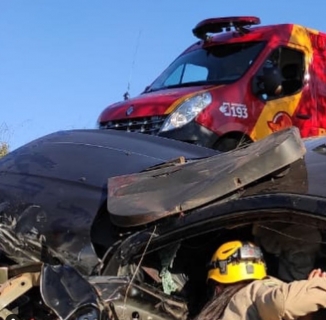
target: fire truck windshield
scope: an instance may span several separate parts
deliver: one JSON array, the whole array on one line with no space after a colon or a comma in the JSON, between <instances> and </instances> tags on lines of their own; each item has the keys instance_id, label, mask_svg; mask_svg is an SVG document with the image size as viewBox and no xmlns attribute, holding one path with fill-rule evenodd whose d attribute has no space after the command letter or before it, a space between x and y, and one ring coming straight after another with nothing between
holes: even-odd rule
<instances>
[{"instance_id":1,"label":"fire truck windshield","mask_svg":"<svg viewBox=\"0 0 326 320\"><path fill-rule=\"evenodd\" d=\"M241 42L229 44L217 45L195 50L180 56L160 75L146 91L147 92L170 88L184 87L189 86L222 84L235 82L245 73L261 51L265 44L264 42Z\"/></svg>"}]
</instances>

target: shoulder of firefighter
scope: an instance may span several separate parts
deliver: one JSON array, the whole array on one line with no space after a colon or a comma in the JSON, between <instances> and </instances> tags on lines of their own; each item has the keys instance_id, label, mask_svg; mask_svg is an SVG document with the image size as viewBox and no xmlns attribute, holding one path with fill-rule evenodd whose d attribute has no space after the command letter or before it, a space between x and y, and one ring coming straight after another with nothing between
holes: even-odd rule
<instances>
[{"instance_id":1,"label":"shoulder of firefighter","mask_svg":"<svg viewBox=\"0 0 326 320\"><path fill-rule=\"evenodd\" d=\"M231 300L224 313L222 319L238 319L241 314L246 314L249 319L275 320L277 319L288 320L292 320L310 313L315 312L322 308L326 308L326 279L322 277L318 277L307 280L294 281L290 283L286 283L272 277L267 277L262 280L257 280L251 283L238 292Z\"/></svg>"}]
</instances>

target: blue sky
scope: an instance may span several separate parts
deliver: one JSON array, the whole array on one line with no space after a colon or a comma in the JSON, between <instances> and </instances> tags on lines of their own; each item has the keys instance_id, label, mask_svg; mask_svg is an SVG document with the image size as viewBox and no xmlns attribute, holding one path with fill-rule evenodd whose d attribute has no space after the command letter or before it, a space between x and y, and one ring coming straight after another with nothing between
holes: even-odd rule
<instances>
[{"instance_id":1,"label":"blue sky","mask_svg":"<svg viewBox=\"0 0 326 320\"><path fill-rule=\"evenodd\" d=\"M130 93L132 97L138 94L159 75L176 56L196 40L190 31L198 22L206 18L243 15L260 16L263 25L277 23L297 23L326 32L326 2L322 0L299 1L295 0L252 1L174 0L157 1L139 0L135 1L129 0L0 0L0 139L9 143L12 150L34 139L55 131L84 128L94 128L99 114L107 105L121 100L130 79Z\"/></svg>"}]
</instances>

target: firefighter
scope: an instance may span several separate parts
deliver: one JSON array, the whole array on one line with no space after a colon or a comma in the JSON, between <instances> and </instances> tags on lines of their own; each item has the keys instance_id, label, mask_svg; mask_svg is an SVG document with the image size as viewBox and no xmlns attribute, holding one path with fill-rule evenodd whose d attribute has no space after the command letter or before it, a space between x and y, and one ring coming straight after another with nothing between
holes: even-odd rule
<instances>
[{"instance_id":1,"label":"firefighter","mask_svg":"<svg viewBox=\"0 0 326 320\"><path fill-rule=\"evenodd\" d=\"M212 258L209 268L207 281L213 287L213 296L197 317L197 320L206 320L217 319L224 320L228 319L237 320L279 320L310 319L310 313L326 307L326 273L318 269L312 271L307 280L303 280L287 283L272 277L266 275L266 266L260 248L249 242L233 241L224 244L217 249Z\"/></svg>"}]
</instances>

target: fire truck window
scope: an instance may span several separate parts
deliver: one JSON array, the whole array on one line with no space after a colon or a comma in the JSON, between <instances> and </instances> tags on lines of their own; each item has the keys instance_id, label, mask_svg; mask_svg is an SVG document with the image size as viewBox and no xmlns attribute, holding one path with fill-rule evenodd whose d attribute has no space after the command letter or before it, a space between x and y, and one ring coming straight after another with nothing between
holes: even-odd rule
<instances>
[{"instance_id":1,"label":"fire truck window","mask_svg":"<svg viewBox=\"0 0 326 320\"><path fill-rule=\"evenodd\" d=\"M190 51L179 56L152 84L147 91L155 91L163 89L183 87L188 86L207 85L225 84L232 83L240 79L251 66L262 50L265 46L265 42L241 42L237 43L233 43L209 46Z\"/></svg>"},{"instance_id":2,"label":"fire truck window","mask_svg":"<svg viewBox=\"0 0 326 320\"><path fill-rule=\"evenodd\" d=\"M253 87L253 91L262 98L266 100L270 100L295 94L301 90L303 86L304 68L304 54L300 51L285 47L279 47L271 53L271 55L265 61L254 78Z\"/></svg>"},{"instance_id":3,"label":"fire truck window","mask_svg":"<svg viewBox=\"0 0 326 320\"><path fill-rule=\"evenodd\" d=\"M208 76L208 69L205 67L192 64L186 64L180 66L165 80L164 84L165 86L169 86L178 84L196 82L202 81L206 81Z\"/></svg>"},{"instance_id":4,"label":"fire truck window","mask_svg":"<svg viewBox=\"0 0 326 320\"><path fill-rule=\"evenodd\" d=\"M206 67L198 66L191 64L187 64L183 75L182 82L185 83L200 81L205 81L207 78L208 74L208 70Z\"/></svg>"},{"instance_id":5,"label":"fire truck window","mask_svg":"<svg viewBox=\"0 0 326 320\"><path fill-rule=\"evenodd\" d=\"M180 66L175 70L174 71L166 80L164 84L167 86L169 86L173 84L180 83L184 68L184 65Z\"/></svg>"}]
</instances>

